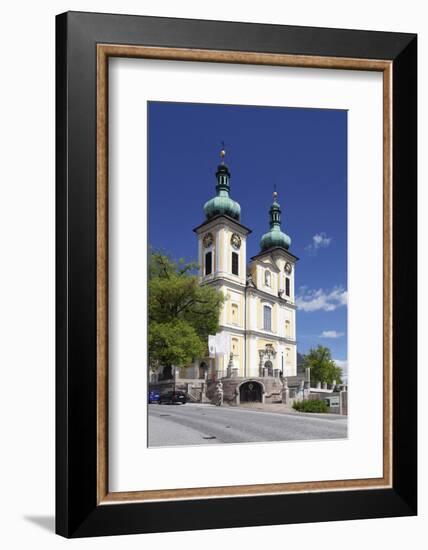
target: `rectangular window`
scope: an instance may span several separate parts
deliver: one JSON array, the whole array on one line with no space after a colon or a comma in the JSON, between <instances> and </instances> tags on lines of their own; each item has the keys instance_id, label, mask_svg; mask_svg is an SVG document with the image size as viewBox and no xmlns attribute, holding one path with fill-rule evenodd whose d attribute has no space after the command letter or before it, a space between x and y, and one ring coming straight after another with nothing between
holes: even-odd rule
<instances>
[{"instance_id":1,"label":"rectangular window","mask_svg":"<svg viewBox=\"0 0 428 550\"><path fill-rule=\"evenodd\" d=\"M268 306L264 306L263 312L264 314L264 330L272 331L271 330L271 308Z\"/></svg>"},{"instance_id":2,"label":"rectangular window","mask_svg":"<svg viewBox=\"0 0 428 550\"><path fill-rule=\"evenodd\" d=\"M232 252L232 274L237 275L239 275L239 256L236 252Z\"/></svg>"},{"instance_id":3,"label":"rectangular window","mask_svg":"<svg viewBox=\"0 0 428 550\"><path fill-rule=\"evenodd\" d=\"M210 251L205 254L205 275L208 275L212 273L212 252Z\"/></svg>"},{"instance_id":4,"label":"rectangular window","mask_svg":"<svg viewBox=\"0 0 428 550\"><path fill-rule=\"evenodd\" d=\"M287 276L285 279L285 292L286 296L290 297L290 280Z\"/></svg>"}]
</instances>

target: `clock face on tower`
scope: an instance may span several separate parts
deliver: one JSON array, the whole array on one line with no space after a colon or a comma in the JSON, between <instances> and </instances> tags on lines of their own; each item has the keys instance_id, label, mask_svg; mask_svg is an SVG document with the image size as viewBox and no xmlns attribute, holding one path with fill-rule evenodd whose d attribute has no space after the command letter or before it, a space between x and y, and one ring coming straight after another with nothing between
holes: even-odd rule
<instances>
[{"instance_id":1,"label":"clock face on tower","mask_svg":"<svg viewBox=\"0 0 428 550\"><path fill-rule=\"evenodd\" d=\"M289 274L290 274L292 270L292 266L291 263L287 262L285 265L285 271Z\"/></svg>"},{"instance_id":2,"label":"clock face on tower","mask_svg":"<svg viewBox=\"0 0 428 550\"><path fill-rule=\"evenodd\" d=\"M241 246L241 239L239 235L235 233L233 233L231 237L231 244L233 248L238 250Z\"/></svg>"},{"instance_id":3,"label":"clock face on tower","mask_svg":"<svg viewBox=\"0 0 428 550\"><path fill-rule=\"evenodd\" d=\"M211 246L213 242L213 237L212 233L207 233L203 238L203 244L205 248L207 248Z\"/></svg>"}]
</instances>

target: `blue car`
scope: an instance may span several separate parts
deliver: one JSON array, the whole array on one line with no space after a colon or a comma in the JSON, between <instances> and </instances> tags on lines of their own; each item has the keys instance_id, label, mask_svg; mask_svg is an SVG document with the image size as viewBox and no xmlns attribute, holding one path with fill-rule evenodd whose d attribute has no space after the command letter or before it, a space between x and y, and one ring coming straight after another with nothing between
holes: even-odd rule
<instances>
[{"instance_id":1,"label":"blue car","mask_svg":"<svg viewBox=\"0 0 428 550\"><path fill-rule=\"evenodd\" d=\"M160 401L160 393L157 391L149 391L148 400L148 402L149 404L158 403L159 405Z\"/></svg>"}]
</instances>

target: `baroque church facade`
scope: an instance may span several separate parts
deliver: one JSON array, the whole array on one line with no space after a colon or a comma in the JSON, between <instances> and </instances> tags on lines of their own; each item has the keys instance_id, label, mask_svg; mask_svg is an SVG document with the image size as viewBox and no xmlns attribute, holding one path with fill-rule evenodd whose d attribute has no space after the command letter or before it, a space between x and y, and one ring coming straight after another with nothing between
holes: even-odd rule
<instances>
[{"instance_id":1,"label":"baroque church facade","mask_svg":"<svg viewBox=\"0 0 428 550\"><path fill-rule=\"evenodd\" d=\"M201 285L211 285L223 292L226 298L220 314L217 342L226 342L226 346L213 350L209 357L195 361L194 366L186 368L185 378L198 378L210 381L234 379L243 383L249 380L265 381L263 388L270 385L265 383L270 380L279 382L297 375L295 280L295 269L298 258L290 252L291 238L281 230L281 211L277 193L273 193L273 201L269 211L269 230L261 237L259 253L251 258L247 259L247 242L252 230L241 223L241 209L239 203L231 199L230 184L231 174L225 162L224 148L221 152L221 162L216 171L216 195L204 205L205 220L194 229L198 242L199 276Z\"/></svg>"}]
</instances>

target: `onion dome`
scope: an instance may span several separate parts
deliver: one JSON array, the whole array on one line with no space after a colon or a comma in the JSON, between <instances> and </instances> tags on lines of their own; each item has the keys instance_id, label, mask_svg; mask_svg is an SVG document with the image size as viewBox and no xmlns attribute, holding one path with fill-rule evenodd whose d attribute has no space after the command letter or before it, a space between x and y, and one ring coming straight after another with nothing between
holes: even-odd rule
<instances>
[{"instance_id":1,"label":"onion dome","mask_svg":"<svg viewBox=\"0 0 428 550\"><path fill-rule=\"evenodd\" d=\"M276 191L273 194L273 202L269 211L270 217L270 231L263 235L260 242L260 247L262 251L275 247L280 247L288 250L291 244L291 238L286 234L281 231L281 212L280 205L277 200L278 195Z\"/></svg>"},{"instance_id":2,"label":"onion dome","mask_svg":"<svg viewBox=\"0 0 428 550\"><path fill-rule=\"evenodd\" d=\"M241 209L240 204L230 198L230 173L228 168L224 162L225 152L224 145L221 151L221 163L218 167L216 173L217 182L216 187L216 196L205 203L204 210L207 220L208 220L218 215L226 215L238 221L240 220Z\"/></svg>"}]
</instances>

